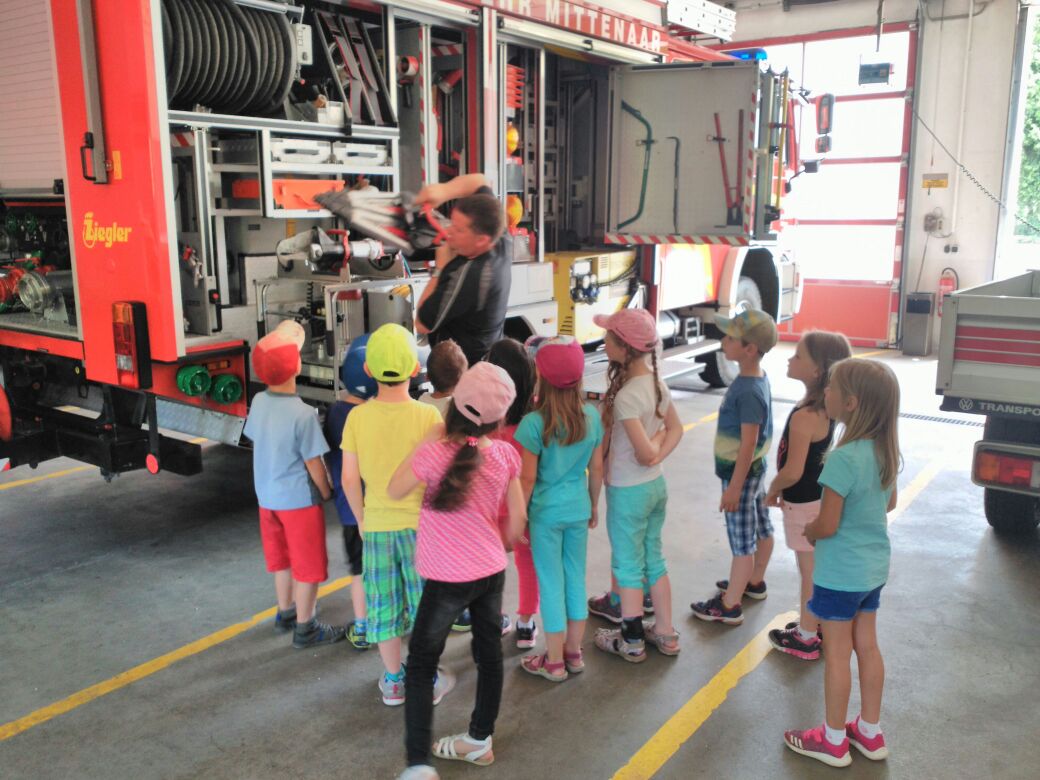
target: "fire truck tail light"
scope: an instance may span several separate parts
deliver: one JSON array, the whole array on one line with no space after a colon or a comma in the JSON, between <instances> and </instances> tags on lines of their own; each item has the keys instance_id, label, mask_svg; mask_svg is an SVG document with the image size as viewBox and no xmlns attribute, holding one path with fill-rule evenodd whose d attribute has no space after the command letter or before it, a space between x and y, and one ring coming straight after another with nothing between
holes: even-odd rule
<instances>
[{"instance_id":1,"label":"fire truck tail light","mask_svg":"<svg viewBox=\"0 0 1040 780\"><path fill-rule=\"evenodd\" d=\"M150 350L145 303L137 302L115 302L113 306L113 321L114 353L119 386L145 389L152 385Z\"/></svg>"}]
</instances>

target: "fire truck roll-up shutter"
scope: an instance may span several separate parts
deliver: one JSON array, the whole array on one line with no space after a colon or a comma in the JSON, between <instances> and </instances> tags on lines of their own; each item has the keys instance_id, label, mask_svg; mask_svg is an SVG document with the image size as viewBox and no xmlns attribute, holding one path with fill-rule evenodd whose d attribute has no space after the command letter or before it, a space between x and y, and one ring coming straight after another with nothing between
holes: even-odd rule
<instances>
[{"instance_id":1,"label":"fire truck roll-up shutter","mask_svg":"<svg viewBox=\"0 0 1040 780\"><path fill-rule=\"evenodd\" d=\"M451 23L469 26L479 25L480 15L478 10L449 2L442 2L438 0L374 0L379 4L387 6L400 15L416 20L439 24Z\"/></svg>"},{"instance_id":2,"label":"fire truck roll-up shutter","mask_svg":"<svg viewBox=\"0 0 1040 780\"><path fill-rule=\"evenodd\" d=\"M499 18L500 33L521 41L533 41L569 49L620 63L633 64L656 64L662 61L663 56L575 33L562 30L549 26L502 15Z\"/></svg>"},{"instance_id":3,"label":"fire truck roll-up shutter","mask_svg":"<svg viewBox=\"0 0 1040 780\"><path fill-rule=\"evenodd\" d=\"M0 191L11 193L19 191L51 191L55 180L64 178L64 160L49 5L41 0L1 0L0 5L0 139Z\"/></svg>"}]
</instances>

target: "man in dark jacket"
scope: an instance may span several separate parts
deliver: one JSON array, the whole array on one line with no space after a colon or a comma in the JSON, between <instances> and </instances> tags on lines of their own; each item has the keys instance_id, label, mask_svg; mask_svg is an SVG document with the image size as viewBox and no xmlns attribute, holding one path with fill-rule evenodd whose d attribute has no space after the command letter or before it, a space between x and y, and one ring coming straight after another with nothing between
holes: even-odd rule
<instances>
[{"instance_id":1,"label":"man in dark jacket","mask_svg":"<svg viewBox=\"0 0 1040 780\"><path fill-rule=\"evenodd\" d=\"M447 242L437 250L436 268L418 303L416 321L416 332L429 334L431 346L443 340L452 339L461 347L471 365L483 359L494 342L502 338L511 281L511 261L507 243L511 239L503 234L503 209L482 174L467 174L445 183L428 185L417 195L417 203L431 203L435 208L448 201L455 200L447 230Z\"/></svg>"}]
</instances>

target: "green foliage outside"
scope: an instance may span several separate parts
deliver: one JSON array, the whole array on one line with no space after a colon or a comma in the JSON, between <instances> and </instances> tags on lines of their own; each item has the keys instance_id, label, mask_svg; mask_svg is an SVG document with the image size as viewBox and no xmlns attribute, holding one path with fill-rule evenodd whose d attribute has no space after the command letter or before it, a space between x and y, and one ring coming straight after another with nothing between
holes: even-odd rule
<instances>
[{"instance_id":1,"label":"green foliage outside","mask_svg":"<svg viewBox=\"0 0 1040 780\"><path fill-rule=\"evenodd\" d=\"M1024 70L1024 76L1027 80L1026 106L1022 137L1022 151L1019 184L1017 198L1017 209L1020 216L1034 225L1040 225L1040 20L1033 25L1033 37L1028 70ZM1025 240L1040 240L1040 233L1017 221L1014 232L1016 236L1029 237Z\"/></svg>"}]
</instances>

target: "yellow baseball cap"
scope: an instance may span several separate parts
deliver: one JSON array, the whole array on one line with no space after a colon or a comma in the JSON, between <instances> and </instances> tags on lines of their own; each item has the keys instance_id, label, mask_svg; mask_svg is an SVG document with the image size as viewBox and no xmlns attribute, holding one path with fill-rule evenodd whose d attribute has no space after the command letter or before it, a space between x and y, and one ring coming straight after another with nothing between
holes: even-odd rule
<instances>
[{"instance_id":1,"label":"yellow baseball cap","mask_svg":"<svg viewBox=\"0 0 1040 780\"><path fill-rule=\"evenodd\" d=\"M761 355L771 350L777 343L778 336L775 322L769 314L761 310L748 308L731 318L716 316L714 320L715 326L725 334L756 346Z\"/></svg>"},{"instance_id":2,"label":"yellow baseball cap","mask_svg":"<svg viewBox=\"0 0 1040 780\"><path fill-rule=\"evenodd\" d=\"M394 323L387 323L378 328L369 338L366 349L365 364L371 374L378 382L391 383L406 381L413 375L418 364L418 352L415 336L401 325Z\"/></svg>"}]
</instances>

